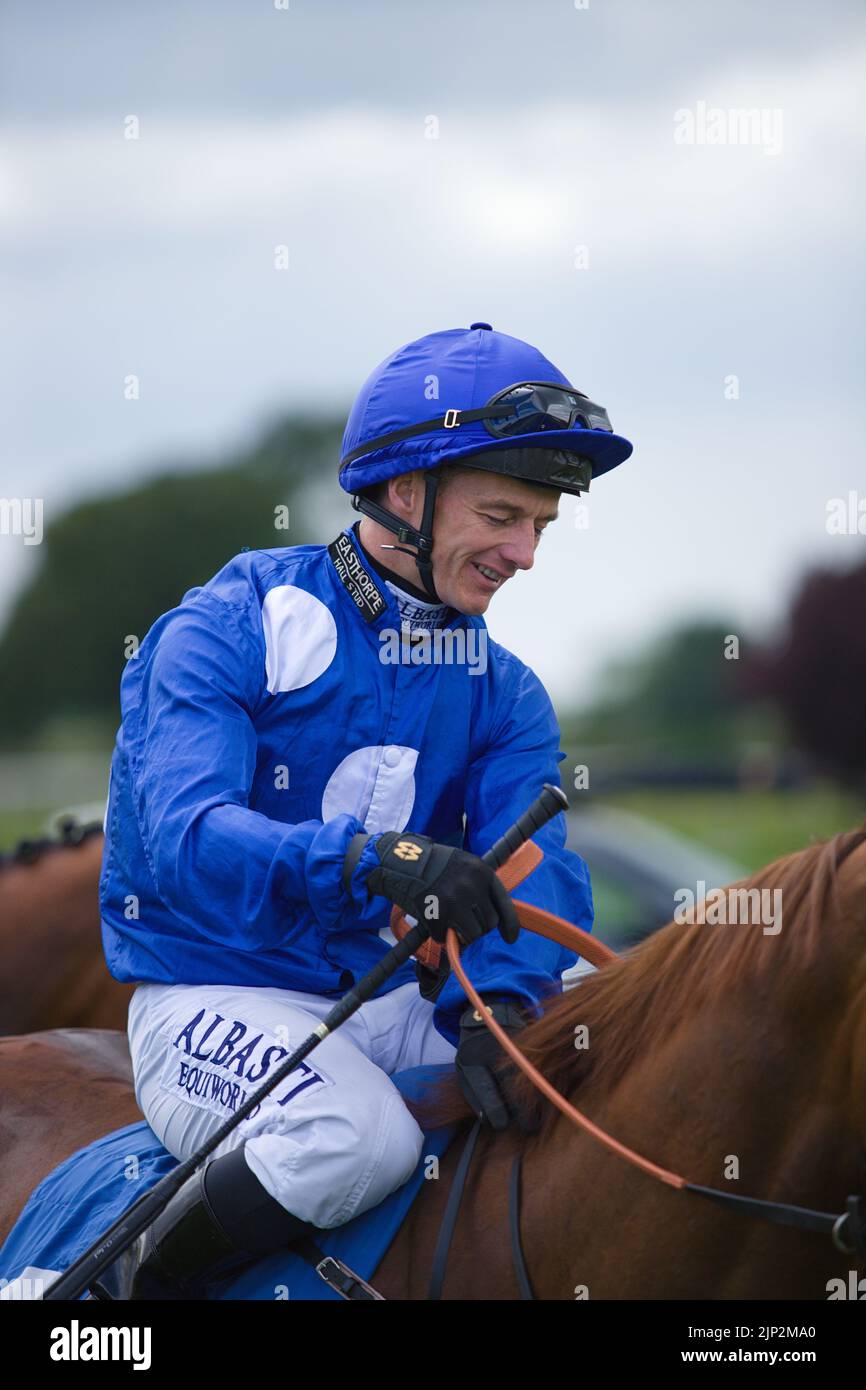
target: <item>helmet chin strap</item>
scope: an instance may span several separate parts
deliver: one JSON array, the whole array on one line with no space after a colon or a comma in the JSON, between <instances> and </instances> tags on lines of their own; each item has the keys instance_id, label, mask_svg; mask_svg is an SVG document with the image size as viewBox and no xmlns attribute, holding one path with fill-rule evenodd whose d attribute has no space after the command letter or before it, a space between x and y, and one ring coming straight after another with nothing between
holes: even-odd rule
<instances>
[{"instance_id":1,"label":"helmet chin strap","mask_svg":"<svg viewBox=\"0 0 866 1390\"><path fill-rule=\"evenodd\" d=\"M361 495L352 496L352 505L354 509L363 513L396 535L402 545L382 546L383 549L396 550L411 557L416 563L423 587L434 603L443 602L436 590L432 576L433 519L439 479L435 471L426 471L424 475L425 489L424 503L420 525L417 529L402 521L377 503ZM414 546L415 551L404 548L406 544Z\"/></svg>"}]
</instances>

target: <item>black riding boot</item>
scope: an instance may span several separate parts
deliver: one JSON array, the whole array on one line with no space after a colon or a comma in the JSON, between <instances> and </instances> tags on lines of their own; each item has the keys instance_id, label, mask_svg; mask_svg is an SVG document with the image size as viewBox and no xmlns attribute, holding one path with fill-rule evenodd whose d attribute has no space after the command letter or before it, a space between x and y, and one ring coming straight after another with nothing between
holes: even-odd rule
<instances>
[{"instance_id":1,"label":"black riding boot","mask_svg":"<svg viewBox=\"0 0 866 1390\"><path fill-rule=\"evenodd\" d=\"M208 1279L292 1244L295 1240L316 1228L291 1214L269 1195L247 1165L242 1146L206 1164L184 1183L155 1221L99 1277L92 1287L96 1298L119 1300L177 1300L197 1297L193 1289Z\"/></svg>"}]
</instances>

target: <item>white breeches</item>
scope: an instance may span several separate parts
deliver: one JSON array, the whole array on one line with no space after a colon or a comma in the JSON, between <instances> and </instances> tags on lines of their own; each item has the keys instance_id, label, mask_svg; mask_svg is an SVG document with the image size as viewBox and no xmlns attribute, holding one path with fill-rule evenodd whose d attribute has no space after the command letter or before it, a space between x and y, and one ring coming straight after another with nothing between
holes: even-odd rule
<instances>
[{"instance_id":1,"label":"white breeches","mask_svg":"<svg viewBox=\"0 0 866 1390\"><path fill-rule=\"evenodd\" d=\"M389 1076L411 1066L452 1062L456 1051L433 1027L433 1004L421 997L416 983L411 982L364 1004L335 1034L326 1038L215 1151L216 1156L244 1143L246 1162L271 1196L293 1214L322 1228L335 1227L377 1204L409 1178L422 1152L422 1133ZM169 985L139 984L130 1002L128 1028L137 1102L149 1124L166 1148L180 1160L189 1157L333 1008L335 1000L291 990L210 985Z\"/></svg>"}]
</instances>

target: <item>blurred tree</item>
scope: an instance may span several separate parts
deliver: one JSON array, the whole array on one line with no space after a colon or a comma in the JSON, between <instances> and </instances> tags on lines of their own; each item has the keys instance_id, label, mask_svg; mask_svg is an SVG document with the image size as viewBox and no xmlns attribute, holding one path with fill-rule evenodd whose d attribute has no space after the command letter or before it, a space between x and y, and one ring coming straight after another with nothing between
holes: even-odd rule
<instances>
[{"instance_id":1,"label":"blurred tree","mask_svg":"<svg viewBox=\"0 0 866 1390\"><path fill-rule=\"evenodd\" d=\"M744 670L744 687L748 694L772 699L783 712L796 743L841 785L861 793L866 792L866 562L846 571L815 570L806 577L792 605L786 633L778 643L752 653Z\"/></svg>"},{"instance_id":2,"label":"blurred tree","mask_svg":"<svg viewBox=\"0 0 866 1390\"><path fill-rule=\"evenodd\" d=\"M721 755L734 748L742 733L743 710L738 697L738 658L725 655L732 649L728 639L737 632L737 625L718 622L692 622L656 640L642 652L609 668L601 696L570 725L587 741L602 743L655 744L658 748Z\"/></svg>"},{"instance_id":3,"label":"blurred tree","mask_svg":"<svg viewBox=\"0 0 866 1390\"><path fill-rule=\"evenodd\" d=\"M141 639L158 616L176 605L189 588L203 584L243 547L271 548L333 539L316 534L312 518L318 486L325 478L334 494L341 427L331 421L289 420L274 426L248 454L217 467L163 474L125 493L80 503L46 529L37 575L17 601L0 643L0 741L8 745L36 733L51 719L81 716L119 723L119 682L125 660L124 640L131 633ZM275 508L289 506L289 529L275 529Z\"/></svg>"}]
</instances>

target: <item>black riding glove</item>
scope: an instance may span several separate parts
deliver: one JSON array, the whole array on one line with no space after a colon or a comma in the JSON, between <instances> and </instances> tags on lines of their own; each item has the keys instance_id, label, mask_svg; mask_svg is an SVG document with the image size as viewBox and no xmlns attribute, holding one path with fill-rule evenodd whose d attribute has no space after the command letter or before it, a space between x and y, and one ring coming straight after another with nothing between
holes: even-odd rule
<instances>
[{"instance_id":1,"label":"black riding glove","mask_svg":"<svg viewBox=\"0 0 866 1390\"><path fill-rule=\"evenodd\" d=\"M431 938L444 943L446 930L453 926L462 944L468 944L497 926L507 944L513 944L519 935L520 925L510 896L493 870L478 856L434 841L429 837L411 832L384 832L374 843L381 864L373 866L365 878L368 892L382 895L402 908L422 924L429 925ZM344 882L348 882L369 837L358 835L350 844L344 870Z\"/></svg>"},{"instance_id":2,"label":"black riding glove","mask_svg":"<svg viewBox=\"0 0 866 1390\"><path fill-rule=\"evenodd\" d=\"M474 1008L470 1006L462 1013L455 1064L461 1089L473 1112L497 1130L504 1130L513 1118L517 1120L519 1128L529 1133L537 1129L538 1119L536 1113L517 1105L494 1070L506 1059L506 1053ZM525 1026L527 1019L513 999L491 995L483 998L495 1020L509 1035L516 1034Z\"/></svg>"}]
</instances>

